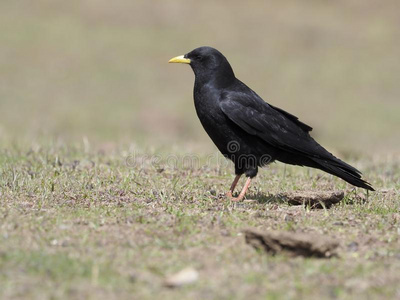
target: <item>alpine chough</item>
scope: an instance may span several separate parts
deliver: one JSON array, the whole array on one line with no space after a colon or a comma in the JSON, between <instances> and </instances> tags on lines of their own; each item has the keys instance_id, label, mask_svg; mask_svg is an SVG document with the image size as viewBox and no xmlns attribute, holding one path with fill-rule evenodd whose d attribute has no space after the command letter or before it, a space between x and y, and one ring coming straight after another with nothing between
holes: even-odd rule
<instances>
[{"instance_id":1,"label":"alpine chough","mask_svg":"<svg viewBox=\"0 0 400 300\"><path fill-rule=\"evenodd\" d=\"M173 58L168 62L190 64L195 74L194 91L194 103L197 114L205 130L222 154L232 160L235 166L235 172L236 176L227 195L232 201L241 201L245 194L252 180L257 174L258 168L266 165L276 160L288 164L316 168L339 177L355 186L374 191L373 187L361 178L361 172L355 168L337 158L316 142L309 134L312 128L301 121L295 116L279 108L267 103L251 89L236 77L228 61L222 53L212 47L200 47L184 55ZM233 198L232 194L240 178L244 173L247 178L246 183L238 196Z\"/></svg>"}]
</instances>

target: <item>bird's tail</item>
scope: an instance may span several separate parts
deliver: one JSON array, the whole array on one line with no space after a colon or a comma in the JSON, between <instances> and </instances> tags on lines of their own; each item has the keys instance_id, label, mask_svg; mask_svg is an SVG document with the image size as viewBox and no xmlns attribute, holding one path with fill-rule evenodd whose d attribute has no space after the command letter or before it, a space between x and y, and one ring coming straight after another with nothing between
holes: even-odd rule
<instances>
[{"instance_id":1,"label":"bird's tail","mask_svg":"<svg viewBox=\"0 0 400 300\"><path fill-rule=\"evenodd\" d=\"M367 182L361 178L361 172L344 162L336 158L333 160L326 160L318 158L312 158L313 161L317 163L319 167L326 172L339 177L351 184L355 186L363 188L371 191L375 191L373 187Z\"/></svg>"}]
</instances>

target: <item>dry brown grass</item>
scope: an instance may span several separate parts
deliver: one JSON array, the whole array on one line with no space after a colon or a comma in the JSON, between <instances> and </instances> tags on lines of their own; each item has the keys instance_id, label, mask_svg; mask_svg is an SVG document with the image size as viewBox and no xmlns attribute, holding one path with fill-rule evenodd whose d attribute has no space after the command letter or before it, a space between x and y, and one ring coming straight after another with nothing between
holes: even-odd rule
<instances>
[{"instance_id":1,"label":"dry brown grass","mask_svg":"<svg viewBox=\"0 0 400 300\"><path fill-rule=\"evenodd\" d=\"M368 195L361 191L356 192L340 180L318 172L275 164L263 171L249 192L248 198L257 201L234 204L217 196L226 190L233 177L229 168L211 164L198 167L174 167L163 159L157 164L125 165L127 152L121 150L107 153L64 146L32 150L16 149L2 152L0 227L0 294L2 298L155 298L272 298L377 298L399 296L398 284L400 263L399 214L399 165L397 161L365 161L352 162L362 167L377 191ZM320 234L340 241L338 257L324 260L287 257L283 255L270 256L257 252L245 243L243 230L249 228ZM301 206L293 206L273 196L285 191L300 190L332 190L346 189L345 200L329 209L311 210ZM172 290L164 286L165 276L190 266L199 272L199 280L191 285ZM154 153L164 158L166 153ZM179 162L184 157L177 156Z\"/></svg>"}]
</instances>

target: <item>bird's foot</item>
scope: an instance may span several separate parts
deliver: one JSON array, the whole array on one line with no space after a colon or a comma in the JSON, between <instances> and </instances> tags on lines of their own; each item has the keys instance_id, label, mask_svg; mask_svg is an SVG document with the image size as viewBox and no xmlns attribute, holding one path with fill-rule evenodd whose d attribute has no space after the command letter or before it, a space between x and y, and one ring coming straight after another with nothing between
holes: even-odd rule
<instances>
[{"instance_id":1,"label":"bird's foot","mask_svg":"<svg viewBox=\"0 0 400 300\"><path fill-rule=\"evenodd\" d=\"M232 188L226 193L226 197L231 201L234 202L238 202L242 201L245 195L245 194L249 187L251 182L251 178L248 178L242 190L238 196L239 197L233 197L232 194L233 190Z\"/></svg>"},{"instance_id":2,"label":"bird's foot","mask_svg":"<svg viewBox=\"0 0 400 300\"><path fill-rule=\"evenodd\" d=\"M233 196L231 191L230 191L226 193L226 197L231 201L234 202L238 202L242 201L244 196L245 195L241 196L243 195L238 195L240 196L236 197Z\"/></svg>"}]
</instances>

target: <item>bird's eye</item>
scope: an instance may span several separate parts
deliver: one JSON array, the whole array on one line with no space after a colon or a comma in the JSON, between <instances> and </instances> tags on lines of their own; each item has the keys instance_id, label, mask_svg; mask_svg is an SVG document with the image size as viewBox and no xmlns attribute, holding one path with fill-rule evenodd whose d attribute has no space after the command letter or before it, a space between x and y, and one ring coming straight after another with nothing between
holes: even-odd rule
<instances>
[{"instance_id":1,"label":"bird's eye","mask_svg":"<svg viewBox=\"0 0 400 300\"><path fill-rule=\"evenodd\" d=\"M199 55L197 55L196 54L195 59L201 61L202 59L203 58Z\"/></svg>"}]
</instances>

